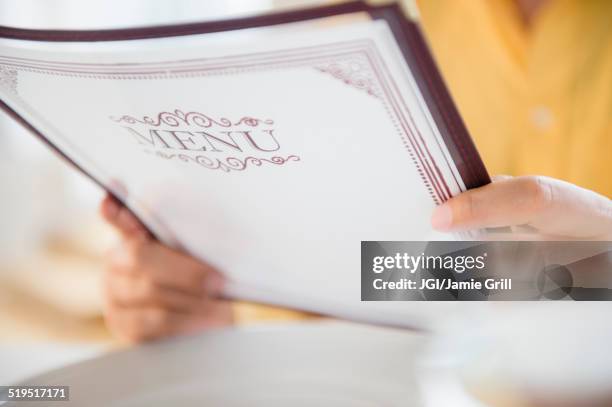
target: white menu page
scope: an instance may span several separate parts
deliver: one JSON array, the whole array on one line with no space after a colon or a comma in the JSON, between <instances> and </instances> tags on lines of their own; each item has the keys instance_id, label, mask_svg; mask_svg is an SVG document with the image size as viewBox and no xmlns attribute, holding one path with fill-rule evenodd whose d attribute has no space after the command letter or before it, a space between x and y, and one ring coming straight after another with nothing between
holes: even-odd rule
<instances>
[{"instance_id":1,"label":"white menu page","mask_svg":"<svg viewBox=\"0 0 612 407\"><path fill-rule=\"evenodd\" d=\"M0 39L0 98L9 108L133 210L158 238L216 266L228 279L227 296L286 306L343 317L393 325L424 326L441 308L438 303L360 302L360 241L365 240L436 240L448 238L432 231L429 218L435 205L466 189L387 23L357 15L330 23L330 19L218 33L124 41L80 42L49 42Z\"/></svg>"}]
</instances>

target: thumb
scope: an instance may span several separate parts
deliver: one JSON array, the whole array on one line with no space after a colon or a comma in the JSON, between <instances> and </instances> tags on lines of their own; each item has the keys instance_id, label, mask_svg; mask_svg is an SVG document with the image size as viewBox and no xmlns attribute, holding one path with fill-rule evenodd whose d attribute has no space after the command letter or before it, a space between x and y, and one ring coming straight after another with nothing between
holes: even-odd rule
<instances>
[{"instance_id":1,"label":"thumb","mask_svg":"<svg viewBox=\"0 0 612 407\"><path fill-rule=\"evenodd\" d=\"M542 234L578 238L607 238L612 232L612 201L605 197L596 193L562 181L540 176L528 176L500 180L484 186L461 193L435 209L432 218L432 226L436 229L444 231L477 229L481 228L526 225L534 227Z\"/></svg>"},{"instance_id":2,"label":"thumb","mask_svg":"<svg viewBox=\"0 0 612 407\"><path fill-rule=\"evenodd\" d=\"M100 204L100 212L104 220L108 222L112 226L125 238L135 238L139 237L148 238L149 236L147 229L132 212L115 198L108 193Z\"/></svg>"}]
</instances>

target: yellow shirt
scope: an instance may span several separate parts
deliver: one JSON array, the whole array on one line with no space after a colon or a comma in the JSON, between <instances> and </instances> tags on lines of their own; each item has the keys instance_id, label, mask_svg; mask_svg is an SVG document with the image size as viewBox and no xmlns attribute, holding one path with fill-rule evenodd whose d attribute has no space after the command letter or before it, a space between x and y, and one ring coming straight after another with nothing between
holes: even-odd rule
<instances>
[{"instance_id":1,"label":"yellow shirt","mask_svg":"<svg viewBox=\"0 0 612 407\"><path fill-rule=\"evenodd\" d=\"M612 197L612 0L549 0L528 27L513 0L418 0L422 26L447 84L491 174L527 175L536 174L559 178Z\"/></svg>"}]
</instances>

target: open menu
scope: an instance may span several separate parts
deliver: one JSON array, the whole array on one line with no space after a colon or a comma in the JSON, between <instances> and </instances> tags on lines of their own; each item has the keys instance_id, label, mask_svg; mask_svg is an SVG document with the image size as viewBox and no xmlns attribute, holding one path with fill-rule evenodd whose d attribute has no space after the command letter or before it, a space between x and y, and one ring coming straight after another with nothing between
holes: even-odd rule
<instances>
[{"instance_id":1,"label":"open menu","mask_svg":"<svg viewBox=\"0 0 612 407\"><path fill-rule=\"evenodd\" d=\"M226 21L99 31L44 31L0 27L0 99L2 108L80 170L127 205L160 240L215 265L228 279L226 296L378 323L411 326L426 325L434 303L360 302L360 242L366 240L431 240L448 238L431 230L430 217L433 208L456 194L489 182L489 177L433 61L418 26L396 5L372 6L360 1L330 6Z\"/></svg>"}]
</instances>

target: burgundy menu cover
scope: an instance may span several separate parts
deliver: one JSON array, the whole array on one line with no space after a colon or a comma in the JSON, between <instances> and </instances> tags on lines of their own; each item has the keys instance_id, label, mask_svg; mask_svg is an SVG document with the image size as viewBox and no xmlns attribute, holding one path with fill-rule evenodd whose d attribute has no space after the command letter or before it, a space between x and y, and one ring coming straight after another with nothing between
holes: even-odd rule
<instances>
[{"instance_id":1,"label":"burgundy menu cover","mask_svg":"<svg viewBox=\"0 0 612 407\"><path fill-rule=\"evenodd\" d=\"M439 310L434 304L370 303L360 302L360 242L364 240L425 240L449 238L432 231L428 221L433 208L462 191L489 183L487 172L434 63L418 25L396 5L372 6L360 1L324 7L222 21L99 31L49 31L0 27L0 106L67 160L131 208L160 240L213 264L229 279L225 295L373 322L415 326L427 324Z\"/></svg>"}]
</instances>

